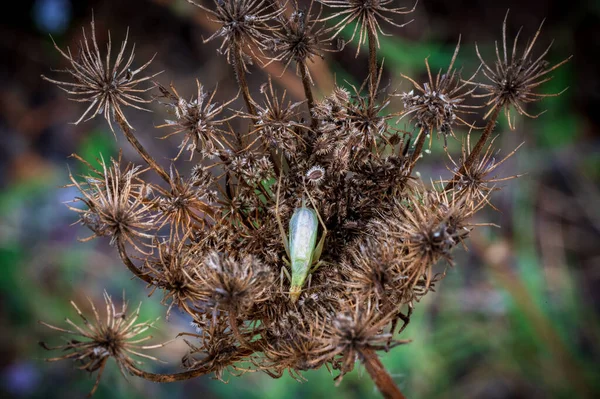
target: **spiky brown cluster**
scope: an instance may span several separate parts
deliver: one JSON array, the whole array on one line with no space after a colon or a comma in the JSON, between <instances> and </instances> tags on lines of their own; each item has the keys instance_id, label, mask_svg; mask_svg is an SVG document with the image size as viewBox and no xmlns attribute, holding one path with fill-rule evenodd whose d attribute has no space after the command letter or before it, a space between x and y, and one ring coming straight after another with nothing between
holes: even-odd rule
<instances>
[{"instance_id":1,"label":"spiky brown cluster","mask_svg":"<svg viewBox=\"0 0 600 399\"><path fill-rule=\"evenodd\" d=\"M183 137L175 158L188 149L194 166L165 170L139 143L118 107L110 101L122 131L149 168L100 160L102 167L79 179L71 175L72 184L80 190L84 209L72 206L95 237L108 236L117 247L124 265L153 291L162 291L167 312L182 311L192 317L196 332L182 332L190 349L183 362L188 371L176 374L157 375L135 368L126 360L119 360L126 370L152 381L177 381L213 372L221 380L227 371L261 370L277 378L286 370L300 380L302 371L326 366L345 374L360 360L385 396L402 397L376 356L378 351L386 351L403 342L395 339L399 322L405 327L418 300L443 278L455 247L464 243L474 225L468 220L488 203L494 183L504 180L490 174L512 154L496 163L492 143L483 151L496 123L499 107L527 103L532 83L543 73L539 62L527 62L532 43L519 60L520 93L510 97L495 85L481 85L493 94L493 100L473 106L491 107L492 116L480 140L472 148L468 139L461 156L452 159L446 187L424 183L413 173L427 134L457 135L456 124L467 124L459 114L466 112L467 84L477 84L475 76L463 82L454 68L458 53L458 45L446 72L433 77L427 65L428 83L421 85L408 76L418 92L403 93L404 111L388 113L391 94L379 86L383 68L377 64L376 49L381 20L399 27L390 17L410 10L390 7L391 1L320 1L335 12L323 18L298 9L282 23L283 13L270 2L258 0L216 0L213 8L197 6L222 25L209 39L223 38L222 51L228 55L247 110L229 110L231 102L215 103L214 90L197 83L197 95L188 102L173 88L158 86L167 110L176 115L164 124ZM346 23L357 22L354 31L360 29L358 45L369 40L369 76L361 88L336 86L332 94L317 102L312 95L312 82L304 69L311 56L319 53L320 22L338 17L342 18L327 32L336 37ZM252 96L245 80L249 57L256 48L275 62L298 63L307 101L294 103L268 79L258 96ZM77 357L90 360L88 371L105 363L98 356L99 339L95 332L87 335L92 341ZM417 138L396 129L390 121L404 115L422 133ZM118 335L128 337L135 325L113 322ZM504 76L515 69L500 58L496 74ZM247 122L249 128L233 131L228 121ZM155 171L163 181L155 182L148 174ZM290 241L290 230L304 229ZM292 287L288 277L305 282ZM297 223L301 207L307 219ZM316 236L322 247L305 238ZM113 351L110 356L125 359Z\"/></svg>"}]
</instances>

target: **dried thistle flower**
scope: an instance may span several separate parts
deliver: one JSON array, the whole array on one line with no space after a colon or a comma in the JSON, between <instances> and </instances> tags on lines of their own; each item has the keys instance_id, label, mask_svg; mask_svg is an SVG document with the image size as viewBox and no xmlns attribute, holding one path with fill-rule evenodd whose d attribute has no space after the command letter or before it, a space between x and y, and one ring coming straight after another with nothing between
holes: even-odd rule
<instances>
[{"instance_id":1,"label":"dried thistle flower","mask_svg":"<svg viewBox=\"0 0 600 399\"><path fill-rule=\"evenodd\" d=\"M501 190L496 184L521 176L517 175L505 177L490 176L494 171L514 154L524 144L522 143L500 160L496 161L497 150L495 153L493 145L495 138L489 143L487 148L481 156L467 169L461 168L461 165L465 165L472 151L470 141L470 133L469 133L461 149L461 155L459 159L455 161L449 153L447 154L453 167L447 168L454 173L455 179L454 189L458 198L463 198L472 209L480 205L482 201L495 210L498 210L489 200L490 194L494 191ZM450 181L443 181L442 182L447 183Z\"/></svg>"},{"instance_id":2,"label":"dried thistle flower","mask_svg":"<svg viewBox=\"0 0 600 399\"><path fill-rule=\"evenodd\" d=\"M264 96L264 105L256 104L256 115L245 113L240 114L245 118L249 118L253 120L254 124L254 130L250 132L249 136L255 136L255 139L246 148L252 147L258 140L263 141L268 147L283 151L288 157L292 157L301 151L305 145L302 136L306 129L304 125L298 122L300 113L299 108L302 102L293 103L289 98L286 102L286 92L285 90L279 99L274 90L270 75L267 82L261 86L261 92Z\"/></svg>"},{"instance_id":3,"label":"dried thistle flower","mask_svg":"<svg viewBox=\"0 0 600 399\"><path fill-rule=\"evenodd\" d=\"M483 66L483 73L491 83L485 84L481 83L475 84L484 90L486 94L476 94L472 96L487 99L486 106L491 106L484 118L485 119L503 109L511 129L514 129L514 119L510 112L513 107L520 115L524 115L530 118L537 118L540 114L534 115L526 112L524 106L529 103L536 102L546 97L560 96L564 90L559 93L547 94L537 92L538 87L552 78L547 75L570 60L570 57L552 66L544 59L550 50L552 43L546 48L538 58L534 59L532 51L541 31L542 23L531 40L523 51L521 55L517 55L517 46L521 28L515 37L510 55L508 54L506 29L508 16L507 11L502 28L502 52L500 52L496 41L496 61L493 67L483 59L476 45L477 54Z\"/></svg>"},{"instance_id":4,"label":"dried thistle flower","mask_svg":"<svg viewBox=\"0 0 600 399\"><path fill-rule=\"evenodd\" d=\"M102 58L96 39L95 24L92 18L91 27L91 44L86 35L85 29L83 29L83 39L80 43L80 53L77 57L73 56L69 47L65 53L54 41L54 47L71 64L71 68L57 71L69 74L75 80L71 82L55 80L42 75L42 78L55 84L65 92L76 97L70 99L74 101L91 103L78 120L74 124L89 120L102 113L114 134L111 118L115 120L119 119L132 128L122 110L122 106L128 106L145 111L150 111L136 104L146 104L152 101L141 98L139 94L151 90L153 86L143 89L136 88L139 84L150 80L160 73L135 79L137 74L145 70L153 62L154 57L137 69L131 69L134 59L134 50L132 49L128 58L125 54L128 38L128 31L112 67L110 61L112 44L109 32L106 60Z\"/></svg>"},{"instance_id":5,"label":"dried thistle flower","mask_svg":"<svg viewBox=\"0 0 600 399\"><path fill-rule=\"evenodd\" d=\"M158 359L140 352L140 350L156 349L166 344L150 345L140 345L153 337L151 336L139 337L154 326L154 322L145 322L137 323L141 303L133 313L127 314L127 304L124 300L121 309L118 311L108 293L104 291L104 298L106 305L106 322L101 318L92 301L89 299L94 316L93 322L88 320L73 301L70 302L83 321L83 326L79 326L67 318L66 321L73 329L67 329L56 327L41 321L40 323L54 330L81 338L74 338L63 345L51 348L41 341L40 345L47 350L58 350L69 352L63 356L46 359L48 361L73 360L80 364L79 368L90 373L98 372L95 383L89 395L93 395L98 386L107 361L110 357L114 358L123 376L127 374L137 375L139 370L137 366L143 363L134 359L131 355L158 362Z\"/></svg>"},{"instance_id":6,"label":"dried thistle flower","mask_svg":"<svg viewBox=\"0 0 600 399\"><path fill-rule=\"evenodd\" d=\"M370 300L357 297L346 305L346 310L337 314L324 331L324 341L327 345L320 351L325 353L327 357L334 357L341 356L341 362L335 366L341 371L338 381L347 373L353 370L355 362L360 358L364 358L370 352L376 350L386 350L411 341L401 340L392 341L392 334L383 330L390 323L393 317L391 314L381 314L372 304Z\"/></svg>"},{"instance_id":7,"label":"dried thistle flower","mask_svg":"<svg viewBox=\"0 0 600 399\"><path fill-rule=\"evenodd\" d=\"M401 76L410 81L418 91L417 95L413 90L401 95L404 107L401 117L410 115L420 133L415 139L416 143L422 134L430 135L430 147L432 134L436 131L439 138L440 132L444 137L444 146L447 147L447 135L454 136L453 125L458 124L472 126L459 115L467 113L473 113L466 110L478 107L463 104L464 100L476 89L464 90L476 74L466 81L461 81L459 73L453 68L460 48L460 38L445 74L439 71L434 81L427 58L425 63L429 81L421 85L411 78L402 74Z\"/></svg>"},{"instance_id":8,"label":"dried thistle flower","mask_svg":"<svg viewBox=\"0 0 600 399\"><path fill-rule=\"evenodd\" d=\"M215 11L191 0L186 0L191 4L195 5L210 15L216 23L222 27L203 42L208 42L222 37L222 42L218 52L226 55L228 63L232 63L239 53L246 51L255 56L254 49L263 50L264 42L268 37L265 33L274 29L268 24L285 11L268 0L214 0Z\"/></svg>"},{"instance_id":9,"label":"dried thistle flower","mask_svg":"<svg viewBox=\"0 0 600 399\"><path fill-rule=\"evenodd\" d=\"M74 200L84 202L88 209L83 209L72 206L68 207L80 214L80 221L95 233L91 236L81 241L87 241L100 236L109 236L111 245L127 242L136 248L139 252L146 253L138 244L140 239L152 239L153 235L144 232L154 227L154 217L151 212L152 205L146 199L147 194L146 187L136 181L143 170L130 164L122 172L119 161L112 159L109 167L101 158L102 171L96 171L96 176L85 176L86 181L80 182L70 173L72 184L83 194Z\"/></svg>"},{"instance_id":10,"label":"dried thistle flower","mask_svg":"<svg viewBox=\"0 0 600 399\"><path fill-rule=\"evenodd\" d=\"M333 9L339 9L330 16L321 20L324 21L332 19L342 18L329 29L335 31L331 39L337 37L348 24L355 22L355 24L352 35L349 41L353 41L358 29L359 33L356 56L358 56L361 46L366 42L368 37L372 36L374 43L379 49L379 42L378 33L386 36L381 26L381 21L400 28L405 26L413 20L402 24L398 24L393 21L391 17L385 14L400 15L405 15L413 12L416 9L417 1L411 9L404 7L390 7L394 0L317 0L321 3Z\"/></svg>"},{"instance_id":11,"label":"dried thistle flower","mask_svg":"<svg viewBox=\"0 0 600 399\"><path fill-rule=\"evenodd\" d=\"M175 119L165 120L165 124L158 126L158 128L168 127L175 129L161 138L165 139L179 133L184 133L184 137L180 145L180 149L175 159L179 157L184 150L190 151L190 161L197 150L205 158L213 158L222 150L230 147L223 136L227 132L220 127L235 116L219 118L219 116L237 97L222 104L214 103L214 97L216 93L216 88L210 93L204 91L204 87L196 79L197 91L196 98L188 101L180 96L173 85L169 86L173 92L162 86L158 85L162 97L168 100L167 107L173 111Z\"/></svg>"},{"instance_id":12,"label":"dried thistle flower","mask_svg":"<svg viewBox=\"0 0 600 399\"><path fill-rule=\"evenodd\" d=\"M323 58L322 52L336 51L330 48L331 40L325 36L328 32L324 26L320 25L320 18L322 6L314 19L311 14L315 0L311 0L310 4L307 10L300 9L296 1L294 1L295 9L293 13L288 17L281 15L278 20L280 24L279 28L272 32L272 41L269 45L269 49L275 53L272 59L283 63L285 71L292 62L296 62L296 74L303 77L306 76L311 85L314 83L306 62L312 60L315 56Z\"/></svg>"}]
</instances>

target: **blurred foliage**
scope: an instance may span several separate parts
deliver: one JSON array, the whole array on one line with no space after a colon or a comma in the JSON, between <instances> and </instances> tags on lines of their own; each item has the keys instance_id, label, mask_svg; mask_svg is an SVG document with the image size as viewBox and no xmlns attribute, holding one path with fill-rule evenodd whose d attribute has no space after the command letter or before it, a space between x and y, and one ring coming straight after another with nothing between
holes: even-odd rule
<instances>
[{"instance_id":1,"label":"blurred foliage","mask_svg":"<svg viewBox=\"0 0 600 399\"><path fill-rule=\"evenodd\" d=\"M417 305L413 318L401 338L413 338L413 343L397 348L382 359L408 398L566 398L599 396L600 325L597 290L600 229L598 206L600 174L598 126L589 126L589 117L572 106L577 87L575 64L571 63L557 70L545 90L558 93L565 87L571 88L561 95L543 102L546 113L534 121L519 121L517 132L508 132L504 123L498 143L506 151L525 139L526 143L502 173L529 173L511 182L492 200L502 211L487 218L503 228L481 227L468 253L459 254L457 267L451 270L436 292ZM73 173L81 173L81 165L65 158L60 141L50 146L59 150L41 157L62 159L40 176L8 179L0 195L0 360L0 397L15 398L82 398L94 382L69 365L44 363L47 354L34 344L40 340L55 342L61 338L36 323L40 319L58 324L65 316L78 317L69 305L70 298L82 303L88 294L98 304L104 287L118 299L123 289L133 304L143 299L142 319L165 316L158 294L148 299L142 283L130 279L130 275L117 261L115 251L104 242L77 243L76 238L87 235L83 228L68 225L76 219L61 203L73 198L73 190L59 187L67 183L67 161ZM336 387L326 370L305 373L308 382L299 383L287 376L274 380L260 373L249 373L224 385L207 377L184 383L160 386L130 378L128 383L113 366L108 368L95 398L173 398L184 397L223 398L378 397L369 378L359 366ZM387 68L396 70L389 79L423 70L426 56L433 70L445 67L451 56L457 38L449 37L448 43L385 36L381 41L381 56ZM116 156L118 147L108 129L93 130L92 124L79 131L83 138L64 145L86 159ZM177 331L185 330L189 321L174 313L169 321L158 323L157 339L171 339ZM358 71L346 69L348 63L335 58L330 64L338 82L358 83ZM505 245L512 251L504 264L489 264L485 253L496 245ZM477 67L473 46L463 39L460 61L467 72ZM158 353L171 364L159 367L163 370L173 370L185 348L181 346ZM179 2L172 6L174 18L189 10ZM443 159L440 143L434 143L432 161ZM482 52L494 51L491 42L481 43ZM443 160L430 174L443 173ZM49 42L39 34L43 49L49 48ZM47 140L64 140L64 135L57 134Z\"/></svg>"}]
</instances>

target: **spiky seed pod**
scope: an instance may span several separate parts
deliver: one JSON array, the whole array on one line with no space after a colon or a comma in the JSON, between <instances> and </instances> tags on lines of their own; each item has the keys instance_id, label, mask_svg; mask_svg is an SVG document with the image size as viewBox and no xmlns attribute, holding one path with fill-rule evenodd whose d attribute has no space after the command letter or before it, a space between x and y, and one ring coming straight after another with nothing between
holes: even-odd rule
<instances>
[{"instance_id":1,"label":"spiky seed pod","mask_svg":"<svg viewBox=\"0 0 600 399\"><path fill-rule=\"evenodd\" d=\"M403 289L403 282L407 277L403 268L405 254L402 246L392 240L386 240L384 236L378 240L368 237L349 249L348 253L342 263L344 274L348 280L346 284L350 291L363 297L376 300L380 303L387 305L393 302L398 306L402 304L406 295Z\"/></svg>"},{"instance_id":2,"label":"spiky seed pod","mask_svg":"<svg viewBox=\"0 0 600 399\"><path fill-rule=\"evenodd\" d=\"M314 84L306 62L316 57L323 58L323 52L329 52L337 50L331 48L331 39L324 37L328 32L324 26L320 24L321 6L317 14L313 19L312 12L314 0L311 0L308 10L299 9L296 3L294 12L288 17L281 15L278 19L279 25L279 29L273 30L269 49L275 53L271 60L281 61L284 65L284 70L287 69L292 62L296 62L296 74L300 76L307 76L311 84Z\"/></svg>"},{"instance_id":3,"label":"spiky seed pod","mask_svg":"<svg viewBox=\"0 0 600 399\"><path fill-rule=\"evenodd\" d=\"M226 55L228 63L233 63L234 52L243 51L255 55L255 49L262 51L265 43L268 39L267 33L275 29L268 24L277 18L283 13L284 9L267 0L214 0L215 10L208 8L191 0L186 0L208 13L214 21L222 27L205 40L205 43L221 37L222 41L219 52Z\"/></svg>"},{"instance_id":4,"label":"spiky seed pod","mask_svg":"<svg viewBox=\"0 0 600 399\"><path fill-rule=\"evenodd\" d=\"M519 177L521 175L516 175L504 177L499 177L491 174L508 159L513 156L523 143L497 162L496 157L499 152L494 150L494 145L495 138L490 142L487 148L479 158L467 169L460 167L465 164L471 153L470 132L461 148L461 156L456 161L449 152L447 155L452 165L446 168L453 173L454 184L453 188L456 193L456 197L464 200L467 205L473 209L484 202L493 209L498 210L489 200L491 193L500 189L497 184ZM446 180L442 183L447 183L451 180Z\"/></svg>"},{"instance_id":5,"label":"spiky seed pod","mask_svg":"<svg viewBox=\"0 0 600 399\"><path fill-rule=\"evenodd\" d=\"M197 326L198 334L185 333L180 335L196 337L200 341L199 345L195 345L188 340L184 340L190 349L187 354L183 357L182 362L183 366L189 369L194 370L203 369L213 371L215 378L223 382L228 382L223 378L226 370L232 370L237 371L236 375L240 375L246 370L235 365L236 362L252 354L252 350L241 348L238 344L238 340L225 323L209 323L205 320L201 320L195 319L193 324Z\"/></svg>"},{"instance_id":6,"label":"spiky seed pod","mask_svg":"<svg viewBox=\"0 0 600 399\"><path fill-rule=\"evenodd\" d=\"M325 352L323 356L329 359L334 359L340 355L340 362L334 362L334 367L340 370L338 381L347 373L353 370L355 362L363 359L367 351L378 350L387 350L401 344L409 342L404 340L392 340L392 334L385 331L385 327L393 320L396 314L383 314L373 306L371 301L357 296L346 303L343 311L336 314L332 321L326 324L323 333L323 341L326 345L319 352Z\"/></svg>"},{"instance_id":7,"label":"spiky seed pod","mask_svg":"<svg viewBox=\"0 0 600 399\"><path fill-rule=\"evenodd\" d=\"M315 165L308 170L305 175L307 183L314 186L319 186L321 182L325 179L326 172L324 168L318 165Z\"/></svg>"},{"instance_id":8,"label":"spiky seed pod","mask_svg":"<svg viewBox=\"0 0 600 399\"><path fill-rule=\"evenodd\" d=\"M354 29L349 41L353 41L358 30L358 42L356 46L356 55L357 57L363 44L365 44L369 35L373 35L378 48L379 46L379 34L386 36L381 27L381 20L396 27L401 28L412 22L412 20L401 24L394 22L391 17L385 14L398 15L404 15L409 14L415 10L417 3L411 8L401 7L390 7L394 0L316 0L320 3L334 9L334 13L328 17L321 19L324 21L341 18L329 29L335 32L331 38L337 37L348 24L355 22Z\"/></svg>"},{"instance_id":9,"label":"spiky seed pod","mask_svg":"<svg viewBox=\"0 0 600 399\"><path fill-rule=\"evenodd\" d=\"M80 201L84 203L88 209L83 209L73 206L68 208L80 214L80 222L90 228L95 234L81 241L87 241L100 236L110 236L112 246L119 240L132 244L140 253L147 253L138 245L140 240L153 239L154 235L144 232L154 228L155 216L151 211L153 206L147 199L147 192L137 180L142 170L130 164L122 171L118 161L111 159L111 165L107 166L103 159L101 159L102 172L97 171L95 176L89 177L83 182L78 181L71 173L70 178L73 185L81 192L82 197L75 198L74 202Z\"/></svg>"},{"instance_id":10,"label":"spiky seed pod","mask_svg":"<svg viewBox=\"0 0 600 399\"><path fill-rule=\"evenodd\" d=\"M213 252L206 256L203 263L194 269L193 276L197 291L203 294L202 300L212 312L216 312L220 309L227 310L238 315L242 315L258 304L269 298L269 289L274 285L274 277L271 272L264 264L254 257L250 256L244 256L239 259Z\"/></svg>"},{"instance_id":11,"label":"spiky seed pod","mask_svg":"<svg viewBox=\"0 0 600 399\"><path fill-rule=\"evenodd\" d=\"M540 114L534 115L525 111L525 104L539 101L543 98L557 96L563 93L545 94L537 92L539 86L553 78L547 75L571 59L571 56L553 66L544 59L550 50L552 42L537 58L533 58L532 50L540 34L543 23L539 27L534 36L528 43L521 55L517 54L518 39L521 31L520 29L515 37L510 55L507 46L507 35L506 31L508 15L507 11L502 28L502 53L496 41L496 62L493 66L486 62L480 53L478 46L476 46L477 54L483 66L483 73L490 82L487 84L470 82L484 90L485 94L474 94L473 97L488 99L485 105L490 107L484 118L487 118L497 110L504 110L510 128L514 129L514 116L511 116L511 109L514 108L518 114L533 118L537 118Z\"/></svg>"},{"instance_id":12,"label":"spiky seed pod","mask_svg":"<svg viewBox=\"0 0 600 399\"><path fill-rule=\"evenodd\" d=\"M151 90L153 86L143 89L137 88L138 84L149 81L160 73L136 79L136 75L145 70L153 62L154 57L137 69L131 70L134 59L134 50L129 56L125 55L128 38L128 31L112 67L110 61L112 46L110 32L107 46L106 61L102 57L97 43L94 19L91 23L91 40L89 40L83 28L83 39L80 43L79 47L80 54L74 57L68 47L65 53L54 41L54 48L70 63L71 68L57 71L68 74L73 78L73 82L55 80L42 75L42 78L55 84L65 92L76 97L72 98L73 101L91 103L81 116L74 124L89 120L98 115L103 115L114 134L111 118L114 120L118 117L131 128L122 110L122 106L127 106L146 111L150 111L136 104L146 104L152 101L143 99L139 94Z\"/></svg>"},{"instance_id":13,"label":"spiky seed pod","mask_svg":"<svg viewBox=\"0 0 600 399\"><path fill-rule=\"evenodd\" d=\"M401 94L404 108L400 118L410 115L410 120L414 122L416 128L420 130L420 134L432 134L435 130L438 136L443 135L446 148L448 135L454 136L453 126L459 124L472 126L461 117L462 114L473 113L467 110L477 108L477 106L464 105L464 101L476 88L468 90L467 86L476 74L466 81L462 81L458 71L453 68L460 48L460 38L445 74L439 71L434 80L427 58L425 63L429 81L421 85L411 78L402 74L401 76L412 83L417 93L412 90ZM419 137L414 140L418 141Z\"/></svg>"},{"instance_id":14,"label":"spiky seed pod","mask_svg":"<svg viewBox=\"0 0 600 399\"><path fill-rule=\"evenodd\" d=\"M201 229L206 224L206 220L213 216L214 210L205 198L210 195L210 186L199 185L197 180L193 178L189 178L185 179L180 175L178 170L172 167L170 173L169 188L156 187L157 195L154 199L154 205L157 210L156 221L157 231L166 225L170 226L172 233L178 234L186 231L193 225Z\"/></svg>"},{"instance_id":15,"label":"spiky seed pod","mask_svg":"<svg viewBox=\"0 0 600 399\"><path fill-rule=\"evenodd\" d=\"M203 158L213 158L218 155L220 150L231 148L227 140L228 132L220 128L225 123L235 117L235 114L221 119L220 115L238 96L221 104L214 101L216 88L211 92L206 92L200 82L196 79L197 91L196 97L188 101L180 96L173 85L168 89L163 86L157 85L162 97L167 100L166 106L173 112L175 119L165 120L165 124L158 126L158 128L170 128L174 130L161 138L165 139L176 134L183 133L184 137L179 147L180 149L175 159L179 157L184 150L190 151L190 161L195 152L199 152Z\"/></svg>"},{"instance_id":16,"label":"spiky seed pod","mask_svg":"<svg viewBox=\"0 0 600 399\"><path fill-rule=\"evenodd\" d=\"M156 349L165 345L141 345L153 336L140 337L147 331L154 326L154 322L146 322L136 323L139 316L141 303L134 312L128 315L127 304L124 300L121 309L117 310L110 296L104 291L104 298L106 305L106 319L101 319L99 314L90 298L90 302L94 316L94 320L88 320L73 301L70 302L83 322L83 326L78 325L67 318L66 321L73 329L66 329L54 326L41 321L40 323L54 330L77 337L60 346L50 347L40 341L40 345L47 350L57 350L69 352L61 356L47 359L51 362L71 359L78 363L80 369L93 373L98 371L97 378L89 396L93 395L97 388L104 369L109 358L112 357L116 362L122 374L137 374L137 368L142 362L134 359L131 355L158 362L157 358L141 353L140 350Z\"/></svg>"},{"instance_id":17,"label":"spiky seed pod","mask_svg":"<svg viewBox=\"0 0 600 399\"><path fill-rule=\"evenodd\" d=\"M164 293L161 303L167 306L166 317L168 318L173 307L179 308L190 314L194 313L188 304L197 298L197 294L193 289L190 279L190 275L202 257L202 252L187 241L186 237L182 237L171 235L170 239L159 242L155 239L154 247L158 250L156 257L145 259L145 271L152 276L152 289L148 296L153 294L156 289L162 289Z\"/></svg>"},{"instance_id":18,"label":"spiky seed pod","mask_svg":"<svg viewBox=\"0 0 600 399\"><path fill-rule=\"evenodd\" d=\"M254 124L254 129L250 132L249 136L254 138L247 148L253 147L255 143L262 141L270 148L283 151L287 157L291 158L297 154L302 153L305 147L303 136L306 128L303 124L299 122L301 112L298 107L303 103L299 102L294 103L286 97L287 92L284 90L283 94L279 98L273 87L271 78L269 75L268 82L262 85L260 91L264 95L264 100L263 104L255 104L256 110L256 115L248 113L239 113L244 118L248 118L252 120Z\"/></svg>"}]
</instances>

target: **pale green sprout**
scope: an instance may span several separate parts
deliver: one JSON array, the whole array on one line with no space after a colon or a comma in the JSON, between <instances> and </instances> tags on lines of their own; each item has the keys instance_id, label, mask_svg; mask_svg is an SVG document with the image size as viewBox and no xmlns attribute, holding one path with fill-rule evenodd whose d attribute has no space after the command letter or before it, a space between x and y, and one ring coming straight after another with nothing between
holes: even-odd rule
<instances>
[{"instance_id":1,"label":"pale green sprout","mask_svg":"<svg viewBox=\"0 0 600 399\"><path fill-rule=\"evenodd\" d=\"M328 231L321 217L317 211L315 204L311 196L306 192L307 195L314 209L306 207L306 202L304 198L301 207L295 209L289 224L289 239L287 236L279 215L279 200L281 185L281 179L282 175L280 175L277 189L276 208L275 212L282 239L289 261L284 258L284 262L291 268L291 277L284 265L281 270L281 279L282 283L284 273L291 282L289 293L291 302L294 303L298 300L305 282L310 276L322 263L320 259L326 236ZM317 244L318 223L322 225L323 229L323 233L321 238Z\"/></svg>"}]
</instances>

